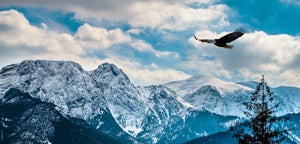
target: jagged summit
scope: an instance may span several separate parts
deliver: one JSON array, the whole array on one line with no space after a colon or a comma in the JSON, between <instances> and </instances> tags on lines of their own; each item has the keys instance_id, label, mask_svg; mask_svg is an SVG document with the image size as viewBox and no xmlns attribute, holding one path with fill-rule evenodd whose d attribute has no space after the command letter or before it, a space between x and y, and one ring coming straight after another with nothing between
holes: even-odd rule
<instances>
[{"instance_id":1,"label":"jagged summit","mask_svg":"<svg viewBox=\"0 0 300 144\"><path fill-rule=\"evenodd\" d=\"M106 113L111 113L111 115L115 116L116 120L123 129L129 131L135 131L140 116L136 115L131 118L132 114L129 113L137 113L137 111L144 111L141 107L143 105L140 99L140 95L138 91L130 81L125 73L114 65L106 63L99 65L99 67L93 71L88 72L83 70L81 66L75 62L67 61L27 60L17 64L12 65L2 68L1 72L0 89L0 99L9 88L17 88L32 95L32 96L46 102L54 103L58 109L65 115L90 121L101 129L101 120L97 117Z\"/></svg>"},{"instance_id":2,"label":"jagged summit","mask_svg":"<svg viewBox=\"0 0 300 144\"><path fill-rule=\"evenodd\" d=\"M123 81L123 84L128 83L126 84L131 84L131 83L128 77L123 71L113 64L107 63L103 63L98 66L98 68L92 71L91 70L92 78L95 80L99 83L110 82L122 83ZM113 80L113 79L117 79L118 80Z\"/></svg>"},{"instance_id":3,"label":"jagged summit","mask_svg":"<svg viewBox=\"0 0 300 144\"><path fill-rule=\"evenodd\" d=\"M107 63L100 64L97 68L91 71L86 71L77 63L68 61L27 60L20 63L6 66L0 70L0 101L5 100L4 96L7 91L12 88L18 89L41 101L54 104L56 109L64 115L69 117L82 119L96 129L121 139L129 135L142 143L182 143L192 138L217 132L221 130L226 130L229 122L237 118L228 115L239 116L243 115L241 109L243 101L248 98L253 89L237 84L220 80L211 76L203 75L197 75L185 80L172 82L161 85L157 85L141 87L136 87L122 70L113 64ZM293 95L300 93L300 89L293 89L293 93L284 88L276 88L278 94L290 97L276 96L276 100L280 101L283 105L281 110L282 114L299 112L299 98ZM216 120L214 124L210 122ZM293 97L292 101L289 99ZM201 125L205 123L208 125Z\"/></svg>"},{"instance_id":4,"label":"jagged summit","mask_svg":"<svg viewBox=\"0 0 300 144\"><path fill-rule=\"evenodd\" d=\"M53 69L59 70L60 69L66 69L70 70L72 69L76 69L82 72L84 71L84 70L81 65L75 62L71 61L63 61L45 60L25 60L21 62L16 64L12 64L2 67L0 71L0 74L3 74L14 71L17 71L18 74L22 76L22 75L31 74L38 70L42 71L46 71L53 72ZM109 72L109 71L115 75L124 74L125 76L125 73L123 71L113 64L107 63L102 63L104 64L100 64L94 71Z\"/></svg>"},{"instance_id":5,"label":"jagged summit","mask_svg":"<svg viewBox=\"0 0 300 144\"><path fill-rule=\"evenodd\" d=\"M70 61L59 61L41 60L25 60L17 64L13 64L6 66L1 69L0 73L2 77L6 77L10 75L24 76L28 76L33 77L35 73L40 75L44 74L45 75L55 75L59 73L83 73L84 71L82 67L77 63Z\"/></svg>"},{"instance_id":6,"label":"jagged summit","mask_svg":"<svg viewBox=\"0 0 300 144\"><path fill-rule=\"evenodd\" d=\"M59 61L41 60L24 60L26 61L22 61L18 66L18 70L17 70L20 75L24 75L28 74L33 73L37 70L55 73L56 71L54 70L58 70L67 68L75 70L75 69L81 72L83 71L83 69L79 64L72 61Z\"/></svg>"},{"instance_id":7,"label":"jagged summit","mask_svg":"<svg viewBox=\"0 0 300 144\"><path fill-rule=\"evenodd\" d=\"M110 72L116 76L120 74L124 74L123 71L113 64L107 63L102 63L104 64L100 64L96 70L93 71L95 71L100 70L98 71L105 72Z\"/></svg>"}]
</instances>

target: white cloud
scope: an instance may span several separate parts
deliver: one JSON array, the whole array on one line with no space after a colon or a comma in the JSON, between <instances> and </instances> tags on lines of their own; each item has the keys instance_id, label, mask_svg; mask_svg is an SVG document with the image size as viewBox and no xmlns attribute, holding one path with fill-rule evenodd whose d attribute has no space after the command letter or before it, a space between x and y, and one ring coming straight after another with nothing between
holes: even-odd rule
<instances>
[{"instance_id":1,"label":"white cloud","mask_svg":"<svg viewBox=\"0 0 300 144\"><path fill-rule=\"evenodd\" d=\"M272 78L273 78L272 80L270 79L272 82L274 79L274 81L283 85L292 86L299 86L300 78L300 70L298 69L299 70L295 70L289 69L291 70L287 70L281 73L277 76L273 76Z\"/></svg>"},{"instance_id":2,"label":"white cloud","mask_svg":"<svg viewBox=\"0 0 300 144\"><path fill-rule=\"evenodd\" d=\"M230 71L225 69L221 69L221 70L216 71L216 75L219 77L221 77L227 79L231 79L232 77L231 72Z\"/></svg>"},{"instance_id":3,"label":"white cloud","mask_svg":"<svg viewBox=\"0 0 300 144\"><path fill-rule=\"evenodd\" d=\"M223 14L228 10L228 7L224 5L209 6L205 8L191 8L186 5L186 3L168 3L164 1L138 1L127 7L127 16L120 18L121 20L126 21L131 25L135 27L147 27L163 29L182 30L186 29L190 27L197 26L202 24L204 25L208 23L213 23L213 21L218 21L227 15Z\"/></svg>"},{"instance_id":4,"label":"white cloud","mask_svg":"<svg viewBox=\"0 0 300 144\"><path fill-rule=\"evenodd\" d=\"M174 56L176 58L180 57L179 56L179 54L174 52L163 51L155 50L151 45L147 43L142 40L135 40L137 41L133 41L131 44L132 47L141 52L149 52L155 54L156 57L161 57Z\"/></svg>"},{"instance_id":5,"label":"white cloud","mask_svg":"<svg viewBox=\"0 0 300 144\"><path fill-rule=\"evenodd\" d=\"M223 24L228 24L226 17L226 13L229 9L226 5L218 4L211 6L214 0L190 0L186 1L156 0L151 1L149 0L142 1L138 0L126 0L118 1L114 0L110 1L104 0L91 0L87 2L78 0L73 0L72 2L66 1L59 1L57 0L49 1L29 0L25 2L21 0L15 0L13 1L5 1L1 2L1 6L20 6L43 7L54 9L58 9L69 12L74 12L76 18L84 20L93 20L100 21L104 19L113 21L130 23L129 24L134 27L145 27L178 30L182 30L191 27L207 26L207 24L214 25ZM192 8L187 5L194 5L199 7Z\"/></svg>"},{"instance_id":6,"label":"white cloud","mask_svg":"<svg viewBox=\"0 0 300 144\"><path fill-rule=\"evenodd\" d=\"M92 54L89 53L90 50L97 49L97 50L106 49L115 44L127 43L129 45L133 45L136 50L143 52L149 52L154 53L157 57L177 55L175 53L158 51L152 48L152 46L143 41L134 39L119 29L107 30L100 27L93 27L87 24L82 25L74 35L66 33L59 33L48 30L46 25L40 28L31 25L26 18L16 10L0 11L0 67L10 64L19 62L26 59L38 59L61 60L71 60L80 63L84 69L89 70L95 69L100 64L104 62L114 63L125 71L133 81L135 84L142 85L157 84L187 78L189 75L177 70L166 68L162 68L154 64L150 65L143 65L137 62L134 62L124 56L116 54L112 55L107 55L107 58L101 59Z\"/></svg>"},{"instance_id":7,"label":"white cloud","mask_svg":"<svg viewBox=\"0 0 300 144\"><path fill-rule=\"evenodd\" d=\"M247 48L246 51L250 52L254 52L256 51L260 53L260 54L256 53L255 55L260 58L264 58L266 62L267 61L271 63L276 63L280 65L285 65L292 62L295 58L300 52L300 39L295 37L290 36L285 34L273 35L267 35L266 33L259 31L261 32L256 32L248 34L244 35L246 36L239 42Z\"/></svg>"},{"instance_id":8,"label":"white cloud","mask_svg":"<svg viewBox=\"0 0 300 144\"><path fill-rule=\"evenodd\" d=\"M95 27L91 26L88 24L84 24L78 28L78 30L75 35L76 40L80 43L82 47L90 49L104 49L109 47L114 44L127 43L131 41L131 39L129 35L128 35L121 31L123 30L117 28L117 29L107 31L106 29L99 27Z\"/></svg>"},{"instance_id":9,"label":"white cloud","mask_svg":"<svg viewBox=\"0 0 300 144\"><path fill-rule=\"evenodd\" d=\"M172 57L179 58L179 53L173 52L156 50L154 47L143 40L138 39L134 39L130 36L141 34L141 30L151 28L157 28L163 32L182 30L196 27L202 30L196 33L198 38L213 38L221 36L228 32L216 33L206 29L213 27L222 26L221 29L229 25L227 19L227 15L230 10L226 5L217 4L212 0L191 0L185 1L163 0L144 1L136 0L113 1L95 0L87 2L79 0L75 0L71 3L67 1L49 1L27 0L26 2L21 0L14 0L12 1L1 1L1 6L19 6L42 7L53 9L59 9L68 12L74 12L76 17L85 20L101 21L105 19L113 22L130 24L131 29L125 32L118 28L109 30L101 27L96 27L86 23L79 28L75 34L64 32L59 33L51 30L46 24L41 24L41 27L37 27L30 24L26 18L20 13L14 10L0 12L0 54L1 66L11 63L14 63L24 59L42 59L71 60L81 63L85 69L95 69L99 63L106 61L115 63L123 69L129 75L131 79L139 84L159 83L188 77L189 75L173 69L162 68L155 64L143 66L143 64L122 58L121 54L116 54L105 59L99 59L91 53L96 51L99 53L110 50L113 45L127 44L139 52L154 54L157 58L168 57ZM185 61L178 64L189 71L198 72L202 74L210 74L227 79L236 80L237 77L246 80L257 80L263 74L275 81L273 85L281 85L282 82L300 86L295 80L299 78L300 50L300 37L295 37L283 34L275 35L269 35L261 31L257 31L247 34L232 43L235 47L231 50L221 49L209 44L201 43L190 36L188 41L198 49L191 50L183 48L184 52L187 56L183 58ZM166 34L161 37L167 41L179 40ZM295 2L291 0L282 0L282 2ZM193 8L189 7L192 3Z\"/></svg>"},{"instance_id":10,"label":"white cloud","mask_svg":"<svg viewBox=\"0 0 300 144\"><path fill-rule=\"evenodd\" d=\"M110 47L114 44L128 44L132 46L132 48L133 48L140 52L148 52L153 53L156 57L160 58L161 57L173 56L177 58L179 57L179 54L174 52L163 51L155 50L151 45L146 42L142 40L136 39L132 39L129 35L125 33L120 29L118 28L113 30L109 30L109 31L104 28L98 27L94 27L88 24L83 24L85 25L80 26L74 37L77 42L85 49L97 50L98 49L105 49ZM130 32L136 32L137 30L133 29L135 30L129 31Z\"/></svg>"},{"instance_id":11,"label":"white cloud","mask_svg":"<svg viewBox=\"0 0 300 144\"><path fill-rule=\"evenodd\" d=\"M136 85L144 86L147 85L160 84L172 81L181 80L189 78L191 75L184 73L184 72L169 68L164 68L160 67L153 63L149 65L143 65L137 62L117 57L111 57L107 62L113 63L115 64L125 72Z\"/></svg>"},{"instance_id":12,"label":"white cloud","mask_svg":"<svg viewBox=\"0 0 300 144\"><path fill-rule=\"evenodd\" d=\"M29 35L20 35L19 32L21 31L25 33L29 33L32 35L42 37L42 33L40 32L38 28L30 26L29 21L25 18L23 14L21 14L14 10L10 10L8 11L4 11L0 13L0 27L1 25L0 31L1 29L0 37L2 40L6 40L4 41L9 44L14 44L16 40L17 41L24 44L25 45L32 45L36 44L36 39L33 38Z\"/></svg>"},{"instance_id":13,"label":"white cloud","mask_svg":"<svg viewBox=\"0 0 300 144\"><path fill-rule=\"evenodd\" d=\"M237 74L241 76L243 79L247 81L248 80L250 80L259 81L259 80L264 73L257 72L253 72L253 70L245 68L241 68L237 70L239 71L238 72ZM269 74L268 77L270 77Z\"/></svg>"},{"instance_id":14,"label":"white cloud","mask_svg":"<svg viewBox=\"0 0 300 144\"><path fill-rule=\"evenodd\" d=\"M258 68L262 70L262 71L271 72L279 72L281 69L282 68L275 64L262 64L264 63L260 64Z\"/></svg>"},{"instance_id":15,"label":"white cloud","mask_svg":"<svg viewBox=\"0 0 300 144\"><path fill-rule=\"evenodd\" d=\"M300 1L296 0L280 0L282 3L295 5L300 6Z\"/></svg>"},{"instance_id":16,"label":"white cloud","mask_svg":"<svg viewBox=\"0 0 300 144\"><path fill-rule=\"evenodd\" d=\"M213 61L209 61L204 59L197 59L190 57L186 63L191 63L195 66L195 63L202 63L206 61L205 66L206 67L210 68L210 72L218 76L221 74L229 79L230 75L232 80L240 76L246 80L258 80L256 79L260 75L264 74L268 77L271 77L276 81L271 84L278 85L282 85L282 82L289 81L293 84L300 86L300 84L296 84L293 79L299 76L296 72L300 69L295 65L300 64L300 41L299 37L295 37L284 34L273 35L269 35L261 31L256 31L251 33L246 33L245 35L233 42L234 48L230 50L220 48L215 46L211 44L201 43L195 40L191 37L189 40L190 43L196 47L199 55L208 57L212 57L215 59ZM209 31L200 31L196 33L199 38L219 38L226 33L217 34L213 32ZM283 76L275 78L275 77L280 75ZM282 75L283 71L286 74Z\"/></svg>"},{"instance_id":17,"label":"white cloud","mask_svg":"<svg viewBox=\"0 0 300 144\"><path fill-rule=\"evenodd\" d=\"M23 50L22 47L25 48L30 49L34 52L36 50L42 52L58 53L59 52L71 54L83 54L84 52L82 48L78 46L74 40L73 36L69 34L64 33L60 34L42 29L32 26L24 16L24 15L14 10L10 10L8 11L4 11L0 12L0 24L3 29L1 29L0 38L1 44L4 46L9 46ZM9 49L3 49L4 52Z\"/></svg>"},{"instance_id":18,"label":"white cloud","mask_svg":"<svg viewBox=\"0 0 300 144\"><path fill-rule=\"evenodd\" d=\"M139 29L131 29L127 31L128 34L132 34L137 35L141 33L141 30Z\"/></svg>"}]
</instances>

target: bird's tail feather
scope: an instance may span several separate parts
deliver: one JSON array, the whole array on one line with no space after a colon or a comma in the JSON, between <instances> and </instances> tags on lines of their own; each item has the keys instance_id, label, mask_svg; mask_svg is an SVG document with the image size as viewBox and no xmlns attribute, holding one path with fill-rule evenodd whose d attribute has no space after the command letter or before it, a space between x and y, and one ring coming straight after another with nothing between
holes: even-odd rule
<instances>
[{"instance_id":1,"label":"bird's tail feather","mask_svg":"<svg viewBox=\"0 0 300 144\"><path fill-rule=\"evenodd\" d=\"M233 47L233 45L227 45L223 48L230 49L234 48Z\"/></svg>"}]
</instances>

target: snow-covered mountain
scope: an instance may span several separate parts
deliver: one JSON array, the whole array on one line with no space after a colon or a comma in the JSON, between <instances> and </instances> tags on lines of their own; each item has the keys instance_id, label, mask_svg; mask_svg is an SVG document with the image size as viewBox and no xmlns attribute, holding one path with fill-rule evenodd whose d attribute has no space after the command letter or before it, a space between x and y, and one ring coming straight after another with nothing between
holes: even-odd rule
<instances>
[{"instance_id":1,"label":"snow-covered mountain","mask_svg":"<svg viewBox=\"0 0 300 144\"><path fill-rule=\"evenodd\" d=\"M224 115L231 115L243 117L243 111L242 113L243 107L242 102L249 99L249 93L252 89L244 86L233 83L223 81L218 79L211 76L199 75L200 76L195 76L188 79L179 81L170 82L163 85L175 91L182 99L193 107L197 109L210 111L217 114Z\"/></svg>"},{"instance_id":2,"label":"snow-covered mountain","mask_svg":"<svg viewBox=\"0 0 300 144\"><path fill-rule=\"evenodd\" d=\"M104 132L96 131L87 125L85 121L84 121L63 116L61 113L56 110L54 105L50 103L43 102L38 99L32 97L27 93L23 93L17 89L11 88L6 92L0 105L0 112L1 116L0 123L0 143L7 143L5 144L14 143L38 143L42 144L53 143L88 143L92 144L101 143L105 143L108 141L112 144L118 144L118 141L117 141L103 133Z\"/></svg>"},{"instance_id":3,"label":"snow-covered mountain","mask_svg":"<svg viewBox=\"0 0 300 144\"><path fill-rule=\"evenodd\" d=\"M113 117L119 113L114 113L113 108L110 108L109 96L117 96L119 91L115 89L122 87L110 87L109 84L122 78L115 76L114 65L104 64L102 66L108 65L112 67L107 72L103 79L111 77L106 83L96 83L97 80L101 79L101 76L97 79L93 79L98 69L91 72L84 71L79 64L68 61L67 62L61 61L46 61L40 60L34 61L28 60L30 61L24 61L19 64L15 64L3 67L0 73L0 97L3 101L4 94L11 88L15 88L30 94L33 97L45 102L54 104L56 109L66 116L84 120L89 124L101 131L111 135L117 135L116 139L122 140L124 142L132 142L136 141L127 134L129 133L123 126L121 120ZM112 94L107 94L107 91L111 91ZM128 119L124 122L131 121L131 119ZM120 112L126 112L125 110Z\"/></svg>"},{"instance_id":4,"label":"snow-covered mountain","mask_svg":"<svg viewBox=\"0 0 300 144\"><path fill-rule=\"evenodd\" d=\"M211 112L222 115L231 115L235 116L244 117L243 111L244 107L242 103L250 100L251 92L253 92L255 87L254 85L258 82L244 82L236 83L226 82L218 79L211 76L199 75L201 76L194 76L188 79L179 81L170 82L163 85L173 90L188 104L197 109L210 111ZM300 95L297 98L297 94L300 93L300 89L294 88L286 88L281 87L273 89L275 91L274 102L277 103L282 103L276 115L284 115L290 113L296 113L300 112ZM290 93L291 96L287 97Z\"/></svg>"},{"instance_id":5,"label":"snow-covered mountain","mask_svg":"<svg viewBox=\"0 0 300 144\"><path fill-rule=\"evenodd\" d=\"M215 87L222 96L224 96L229 93L234 93L235 91L244 90L252 90L248 87L229 82L226 82L219 79L215 78L211 76L203 75L197 75L199 76L194 76L185 80L171 82L164 84L165 86L170 88L171 89L176 91L179 96L183 97L187 94L194 92L203 86L210 85Z\"/></svg>"},{"instance_id":6,"label":"snow-covered mountain","mask_svg":"<svg viewBox=\"0 0 300 144\"><path fill-rule=\"evenodd\" d=\"M143 143L162 143L175 141L180 143L196 137L202 134L208 134L224 130L228 127L227 123L237 118L235 117L226 117L219 115L211 114L207 111L201 111L199 115L198 110L190 110L190 108L183 104L183 100L172 90L164 86L157 86L137 87L132 84L124 72L112 64L105 63L100 65L97 69L88 72L83 70L79 64L68 61L48 61L40 60L34 61L28 60L20 63L7 66L2 68L0 72L0 97L4 102L3 95L11 88L15 88L28 93L33 97L45 102L52 103L56 106L56 109L64 115L73 118L82 119L95 128L111 136L116 136L117 141L127 136L127 141L139 141ZM206 130L201 127L191 131L189 121L195 122L199 120L208 121L207 117L198 117L206 113L219 122L216 127L215 123L210 125L217 128L211 130ZM136 140L128 138L128 134ZM186 135L188 135L183 137L180 133Z\"/></svg>"},{"instance_id":7,"label":"snow-covered mountain","mask_svg":"<svg viewBox=\"0 0 300 144\"><path fill-rule=\"evenodd\" d=\"M142 87L135 86L123 71L112 64L106 63L99 65L98 68L92 71L84 71L79 64L69 61L52 61L38 60L36 61L28 60L17 64L13 64L2 68L0 72L0 102L6 102L5 94L12 88L20 90L43 102L54 104L56 110L66 117L81 119L95 129L112 137L119 142L124 143L181 143L198 137L212 134L227 130L238 118L237 116L243 116L242 111L244 109L242 103L249 99L253 89L247 86L223 81L210 76L195 76L186 80L167 83L167 84ZM281 114L291 113L295 113L299 111L298 97L293 99L293 94L298 94L298 89L293 89L293 93L290 93L284 88L278 88L278 94L276 98L284 104L280 110ZM281 96L290 94L289 98ZM291 98L294 102L290 103Z\"/></svg>"},{"instance_id":8,"label":"snow-covered mountain","mask_svg":"<svg viewBox=\"0 0 300 144\"><path fill-rule=\"evenodd\" d=\"M106 63L100 65L96 70L92 71L90 77L94 86L101 92L97 95L103 95L107 103L107 107L111 112L119 124L125 131L134 136L136 136L141 130L140 126L141 126L143 115L145 110L144 106L144 102L145 96L138 91L138 89L132 84L128 78L123 72L123 71L119 69L114 65Z\"/></svg>"}]
</instances>

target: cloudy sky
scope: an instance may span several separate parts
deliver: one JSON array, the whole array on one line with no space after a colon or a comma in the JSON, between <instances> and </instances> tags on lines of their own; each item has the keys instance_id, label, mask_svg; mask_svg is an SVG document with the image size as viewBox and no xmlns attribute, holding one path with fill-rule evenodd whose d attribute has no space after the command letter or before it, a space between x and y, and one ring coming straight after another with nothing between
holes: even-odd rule
<instances>
[{"instance_id":1,"label":"cloudy sky","mask_svg":"<svg viewBox=\"0 0 300 144\"><path fill-rule=\"evenodd\" d=\"M236 82L253 80L258 81L263 73L271 86L287 85L300 87L300 2L296 0L207 0L90 0L86 1L80 0L65 1L57 0L48 1L40 0L0 0L0 67L27 59L71 60L80 63L86 71L96 69L99 64L106 62L113 63L123 70L136 85L142 85L159 84L171 81L185 79L194 75L210 75L226 81ZM220 48L194 40L193 35L202 38L217 38L239 27L243 27L248 31L245 35L232 43L235 47L230 50Z\"/></svg>"}]
</instances>

